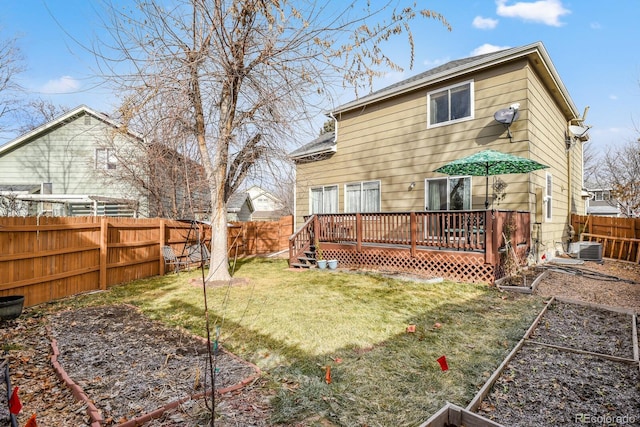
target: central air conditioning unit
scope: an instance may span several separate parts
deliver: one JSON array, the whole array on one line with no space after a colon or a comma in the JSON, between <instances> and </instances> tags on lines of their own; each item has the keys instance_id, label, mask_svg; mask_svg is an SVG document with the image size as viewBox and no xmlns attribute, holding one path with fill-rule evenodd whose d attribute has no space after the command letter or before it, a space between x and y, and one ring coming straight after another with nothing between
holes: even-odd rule
<instances>
[{"instance_id":1,"label":"central air conditioning unit","mask_svg":"<svg viewBox=\"0 0 640 427\"><path fill-rule=\"evenodd\" d=\"M570 244L570 253L575 254L577 258L582 260L597 261L602 261L602 244L595 242L576 242Z\"/></svg>"}]
</instances>

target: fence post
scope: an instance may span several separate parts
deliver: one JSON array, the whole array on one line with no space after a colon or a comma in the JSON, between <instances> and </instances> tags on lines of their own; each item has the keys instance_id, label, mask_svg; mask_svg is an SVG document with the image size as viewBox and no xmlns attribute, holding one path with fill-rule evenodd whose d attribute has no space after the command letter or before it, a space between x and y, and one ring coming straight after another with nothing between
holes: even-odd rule
<instances>
[{"instance_id":1,"label":"fence post","mask_svg":"<svg viewBox=\"0 0 640 427\"><path fill-rule=\"evenodd\" d=\"M159 275L162 276L165 274L165 265L164 258L162 254L162 246L164 246L166 241L166 223L165 219L159 219L159 244L158 248L159 264Z\"/></svg>"},{"instance_id":2,"label":"fence post","mask_svg":"<svg viewBox=\"0 0 640 427\"><path fill-rule=\"evenodd\" d=\"M99 286L101 290L107 290L107 272L108 238L108 218L104 215L100 220L100 244L99 267Z\"/></svg>"}]
</instances>

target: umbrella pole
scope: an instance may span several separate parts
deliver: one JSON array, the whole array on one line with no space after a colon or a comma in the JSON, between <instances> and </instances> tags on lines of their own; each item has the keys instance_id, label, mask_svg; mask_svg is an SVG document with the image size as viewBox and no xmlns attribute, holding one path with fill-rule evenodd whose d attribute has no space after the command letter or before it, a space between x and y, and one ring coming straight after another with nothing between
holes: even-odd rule
<instances>
[{"instance_id":1,"label":"umbrella pole","mask_svg":"<svg viewBox=\"0 0 640 427\"><path fill-rule=\"evenodd\" d=\"M488 192L489 174L489 167L487 164L486 169L486 175L485 173L486 178L486 182L485 195L486 195L485 202L485 210L489 209L488 208L489 203L488 198Z\"/></svg>"}]
</instances>

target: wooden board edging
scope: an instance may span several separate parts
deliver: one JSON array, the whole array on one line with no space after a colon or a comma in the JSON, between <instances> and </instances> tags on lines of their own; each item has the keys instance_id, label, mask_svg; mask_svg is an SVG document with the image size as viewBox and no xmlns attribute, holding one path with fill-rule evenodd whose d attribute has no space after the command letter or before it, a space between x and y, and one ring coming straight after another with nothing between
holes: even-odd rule
<instances>
[{"instance_id":1,"label":"wooden board edging","mask_svg":"<svg viewBox=\"0 0 640 427\"><path fill-rule=\"evenodd\" d=\"M504 369L508 364L514 358L516 354L524 344L525 340L523 337L517 344L498 367L491 376L485 383L465 409L472 412L477 410L480 404L484 399L487 395L490 390L493 386L495 382L502 373Z\"/></svg>"}]
</instances>

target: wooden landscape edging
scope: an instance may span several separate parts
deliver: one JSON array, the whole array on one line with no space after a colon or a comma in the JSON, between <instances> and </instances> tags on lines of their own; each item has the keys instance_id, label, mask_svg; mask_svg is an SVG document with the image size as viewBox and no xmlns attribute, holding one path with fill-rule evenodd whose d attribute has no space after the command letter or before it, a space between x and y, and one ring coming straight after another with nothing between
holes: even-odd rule
<instances>
[{"instance_id":1,"label":"wooden landscape edging","mask_svg":"<svg viewBox=\"0 0 640 427\"><path fill-rule=\"evenodd\" d=\"M534 292L539 284L548 274L548 270L545 270L534 280L530 286L508 286L499 284L509 279L509 276L504 277L495 281L495 285L501 290L506 291L512 291L521 293L530 294Z\"/></svg>"},{"instance_id":2,"label":"wooden landscape edging","mask_svg":"<svg viewBox=\"0 0 640 427\"><path fill-rule=\"evenodd\" d=\"M516 354L524 344L525 340L523 337L517 344L498 367L479 391L465 409L472 412L477 411L480 404L484 399L504 369L508 364L514 358Z\"/></svg>"},{"instance_id":3,"label":"wooden landscape edging","mask_svg":"<svg viewBox=\"0 0 640 427\"><path fill-rule=\"evenodd\" d=\"M454 426L477 427L505 427L478 414L462 408L450 403L448 403L425 422L418 427L439 427Z\"/></svg>"},{"instance_id":4,"label":"wooden landscape edging","mask_svg":"<svg viewBox=\"0 0 640 427\"><path fill-rule=\"evenodd\" d=\"M638 351L638 342L637 315L633 310L574 300L566 298L558 298L554 296L547 301L543 308L521 339L498 367L465 409L468 411L476 412L480 404L486 397L493 386L506 367L525 344L531 344L579 354L589 355L617 362L631 364L637 364L640 370L640 363ZM632 331L633 359L624 358L610 355L539 342L530 339L533 332L552 303L557 302L573 304L631 315ZM478 424L479 427L491 424Z\"/></svg>"}]
</instances>

